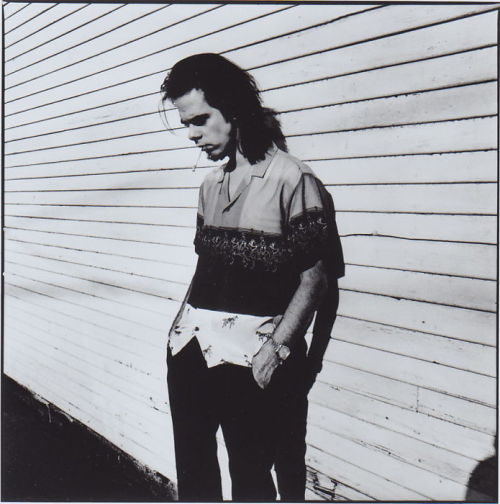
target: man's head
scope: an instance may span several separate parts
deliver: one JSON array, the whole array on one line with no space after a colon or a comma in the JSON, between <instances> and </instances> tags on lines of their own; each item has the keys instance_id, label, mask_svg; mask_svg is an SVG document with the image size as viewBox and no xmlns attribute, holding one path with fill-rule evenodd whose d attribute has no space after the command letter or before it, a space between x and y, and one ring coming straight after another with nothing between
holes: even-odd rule
<instances>
[{"instance_id":1,"label":"man's head","mask_svg":"<svg viewBox=\"0 0 500 504\"><path fill-rule=\"evenodd\" d=\"M220 110L209 105L202 90L195 88L184 94L178 98L173 100L173 103L178 110L182 124L188 127L188 133L189 139L195 142L207 155L212 160L220 160L229 155L236 148L235 135L235 129L231 123L226 120Z\"/></svg>"},{"instance_id":2,"label":"man's head","mask_svg":"<svg viewBox=\"0 0 500 504\"><path fill-rule=\"evenodd\" d=\"M285 144L284 138L274 112L262 106L259 91L251 75L219 54L205 53L191 56L176 63L162 83L163 101L170 100L178 108L182 122L190 127L189 137L204 149L211 159L221 159L238 148L250 162L254 163L264 158L265 154L274 142Z\"/></svg>"}]
</instances>

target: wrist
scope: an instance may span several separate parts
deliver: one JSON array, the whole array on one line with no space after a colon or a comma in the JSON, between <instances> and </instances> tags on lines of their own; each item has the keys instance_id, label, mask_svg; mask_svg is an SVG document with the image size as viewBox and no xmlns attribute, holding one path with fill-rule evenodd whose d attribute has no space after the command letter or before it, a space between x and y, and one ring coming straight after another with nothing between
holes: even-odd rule
<instances>
[{"instance_id":1,"label":"wrist","mask_svg":"<svg viewBox=\"0 0 500 504\"><path fill-rule=\"evenodd\" d=\"M274 353L280 365L289 357L290 353L290 348L286 345L282 343L278 343L273 337L269 337L265 344L269 346L270 350Z\"/></svg>"}]
</instances>

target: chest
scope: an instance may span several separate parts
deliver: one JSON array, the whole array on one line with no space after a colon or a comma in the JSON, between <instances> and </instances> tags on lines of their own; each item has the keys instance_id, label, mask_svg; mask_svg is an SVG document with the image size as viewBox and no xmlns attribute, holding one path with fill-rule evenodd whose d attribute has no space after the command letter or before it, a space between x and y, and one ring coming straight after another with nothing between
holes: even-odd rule
<instances>
[{"instance_id":1,"label":"chest","mask_svg":"<svg viewBox=\"0 0 500 504\"><path fill-rule=\"evenodd\" d=\"M223 181L217 184L204 195L204 224L211 227L261 231L267 233L282 234L284 221L286 223L286 205L280 185L269 179L260 177L230 176L226 175Z\"/></svg>"}]
</instances>

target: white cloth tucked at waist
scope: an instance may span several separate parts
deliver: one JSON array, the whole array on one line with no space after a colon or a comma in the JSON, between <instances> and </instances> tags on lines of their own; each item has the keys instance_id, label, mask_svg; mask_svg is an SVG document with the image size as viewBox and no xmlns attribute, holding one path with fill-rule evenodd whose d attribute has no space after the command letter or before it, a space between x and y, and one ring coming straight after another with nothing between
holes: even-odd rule
<instances>
[{"instance_id":1,"label":"white cloth tucked at waist","mask_svg":"<svg viewBox=\"0 0 500 504\"><path fill-rule=\"evenodd\" d=\"M274 317L270 316L257 316L222 312L196 308L186 304L181 317L172 328L169 335L169 348L174 356L194 337L197 338L206 361L209 368L220 364L227 363L250 367L253 356L258 352L262 345L272 334L276 326L274 322L280 320L281 316Z\"/></svg>"}]
</instances>

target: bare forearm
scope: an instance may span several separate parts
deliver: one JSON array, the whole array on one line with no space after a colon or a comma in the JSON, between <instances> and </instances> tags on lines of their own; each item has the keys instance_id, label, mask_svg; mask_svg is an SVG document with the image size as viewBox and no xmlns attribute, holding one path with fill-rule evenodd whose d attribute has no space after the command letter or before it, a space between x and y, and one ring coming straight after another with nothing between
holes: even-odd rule
<instances>
[{"instance_id":1,"label":"bare forearm","mask_svg":"<svg viewBox=\"0 0 500 504\"><path fill-rule=\"evenodd\" d=\"M317 373L321 370L323 358L330 340L331 331L334 324L339 303L339 293L337 281L332 279L329 284L327 293L323 298L318 310L316 317L311 344L308 353L308 361L311 372Z\"/></svg>"},{"instance_id":2,"label":"bare forearm","mask_svg":"<svg viewBox=\"0 0 500 504\"><path fill-rule=\"evenodd\" d=\"M273 337L274 341L278 344L292 345L296 338L302 336L321 300L327 288L327 280L325 268L321 259L311 268L302 273L300 283L285 312L283 317L276 330Z\"/></svg>"}]
</instances>

